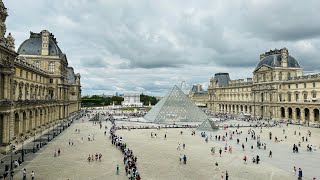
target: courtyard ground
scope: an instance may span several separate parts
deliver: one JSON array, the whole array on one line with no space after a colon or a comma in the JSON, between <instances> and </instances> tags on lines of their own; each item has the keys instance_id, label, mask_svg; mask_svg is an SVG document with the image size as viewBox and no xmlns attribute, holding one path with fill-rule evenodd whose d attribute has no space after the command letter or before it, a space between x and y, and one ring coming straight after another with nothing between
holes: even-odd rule
<instances>
[{"instance_id":1,"label":"courtyard ground","mask_svg":"<svg viewBox=\"0 0 320 180\"><path fill-rule=\"evenodd\" d=\"M196 131L196 135L192 137L191 133L193 129L165 129L158 130L152 129L146 129L118 130L116 134L122 136L124 141L137 157L138 161L137 166L142 178L150 180L167 179L183 180L188 179L192 180L197 179L205 180L220 179L222 172L228 171L229 175L229 179L250 180L279 180L288 180L297 179L293 173L293 166L301 167L305 176L309 179L313 177L320 178L319 165L320 160L319 151L310 152L306 151L307 142L303 142L300 138L306 135L308 129L306 127L291 126L282 128L275 127L268 129L264 128L260 134L260 129L251 128L256 132L256 135L260 135L262 143L267 143L267 150L257 149L255 140L251 140L250 135L246 134L249 128L239 128L242 133L240 136L235 135L232 141L228 140L228 147L230 144L233 148L232 154L223 151L221 158L218 154L219 148L224 148L225 142L215 140L214 135L222 135L226 132L231 132L237 130L232 128L209 133L214 137L208 143L200 136L200 132ZM123 163L123 155L113 146L108 138L104 136L104 125L111 127L110 123L103 122L103 128L86 121L83 123L78 121L56 138L50 142L48 146L38 152L36 157L25 165L29 177L32 170L35 171L36 179L53 180L71 180L126 179ZM320 129L311 129L312 135L308 143L315 145L319 147L320 141ZM89 154L94 154L99 152L103 155L102 162L88 162L87 158ZM150 125L158 126L156 124L119 121L116 121L117 125L143 126ZM297 154L292 154L292 144L302 141L302 146ZM282 141L278 143L269 140L269 133L270 131ZM261 163L257 165L252 163L251 158L257 155L260 155ZM187 155L187 165L179 163L179 155ZM248 141L244 152L241 148L241 143L245 142L245 137L248 137ZM58 157L53 157L54 151L61 148L61 155ZM186 143L186 149L177 150L178 143L182 144ZM14 179L22 179L22 169L15 175ZM115 175L117 163L120 165L120 175ZM243 164L243 157L245 154L248 158L248 165ZM95 140L89 142L86 137L95 135ZM210 151L211 147L215 147L216 154L212 155ZM273 158L268 158L269 150L273 150ZM69 139L73 139L75 144L69 147ZM152 139L150 136L151 132L156 133L157 137ZM80 129L80 134L75 134L75 129ZM284 139L283 129L284 129L288 139ZM235 144L238 137L240 140L240 145ZM255 146L252 153L250 149L251 145ZM296 136L292 135L295 129L297 132ZM167 134L167 139L163 139L166 132ZM80 143L83 136L84 142ZM220 166L215 166L216 161ZM184 131L181 136L180 130ZM297 134L301 132L301 136Z\"/></svg>"}]
</instances>

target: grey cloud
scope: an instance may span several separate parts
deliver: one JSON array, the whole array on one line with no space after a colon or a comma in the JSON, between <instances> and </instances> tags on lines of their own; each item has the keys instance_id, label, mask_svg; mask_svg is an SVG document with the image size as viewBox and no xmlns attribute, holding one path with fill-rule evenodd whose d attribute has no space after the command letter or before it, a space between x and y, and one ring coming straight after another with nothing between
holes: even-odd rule
<instances>
[{"instance_id":1,"label":"grey cloud","mask_svg":"<svg viewBox=\"0 0 320 180\"><path fill-rule=\"evenodd\" d=\"M320 36L320 16L318 12L319 2L314 0L307 3L303 1L240 1L236 0L228 1L179 1L155 1L143 0L139 1L73 0L57 0L53 2L49 0L3 0L9 11L7 23L8 32L12 32L16 40L16 47L29 37L29 31L39 32L43 29L47 29L55 35L63 52L67 54L70 65L74 67L75 71L82 73L82 84L85 94L101 93L112 94L116 91L142 91L153 94L162 95L175 84L179 86L183 79L189 83L205 83L217 72L230 72L231 78L240 78L251 77L252 72L259 61L259 55L270 49L288 47L289 53L297 59L306 71L319 71L320 63L319 58Z\"/></svg>"}]
</instances>

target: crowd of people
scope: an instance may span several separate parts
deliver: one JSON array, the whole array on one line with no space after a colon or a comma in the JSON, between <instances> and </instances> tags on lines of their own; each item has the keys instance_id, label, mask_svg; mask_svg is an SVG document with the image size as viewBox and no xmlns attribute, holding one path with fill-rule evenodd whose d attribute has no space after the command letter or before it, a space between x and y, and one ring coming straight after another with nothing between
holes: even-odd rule
<instances>
[{"instance_id":1,"label":"crowd of people","mask_svg":"<svg viewBox=\"0 0 320 180\"><path fill-rule=\"evenodd\" d=\"M91 155L89 154L87 159L89 163L90 162L93 162L94 160L97 161L99 160L101 163L102 158L102 154L101 153L97 154L99 153L94 154L96 155L92 154Z\"/></svg>"},{"instance_id":2,"label":"crowd of people","mask_svg":"<svg viewBox=\"0 0 320 180\"><path fill-rule=\"evenodd\" d=\"M125 171L127 176L129 180L140 180L141 178L136 165L137 161L137 156L134 156L133 151L127 147L126 143L124 143L122 137L116 135L115 133L117 129L114 123L115 122L112 122L113 124L111 128L110 129L110 136L111 142L115 147L121 151L124 156L123 162L125 166ZM117 165L117 174L119 174L119 165Z\"/></svg>"}]
</instances>

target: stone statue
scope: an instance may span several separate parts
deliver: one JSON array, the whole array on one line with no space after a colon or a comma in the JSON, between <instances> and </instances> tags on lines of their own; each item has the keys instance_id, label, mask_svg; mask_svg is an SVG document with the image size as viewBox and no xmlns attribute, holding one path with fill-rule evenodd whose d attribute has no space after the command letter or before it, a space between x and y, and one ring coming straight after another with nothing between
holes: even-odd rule
<instances>
[{"instance_id":1,"label":"stone statue","mask_svg":"<svg viewBox=\"0 0 320 180\"><path fill-rule=\"evenodd\" d=\"M15 40L11 34L12 33L9 33L6 39L8 48L13 51L15 51Z\"/></svg>"}]
</instances>

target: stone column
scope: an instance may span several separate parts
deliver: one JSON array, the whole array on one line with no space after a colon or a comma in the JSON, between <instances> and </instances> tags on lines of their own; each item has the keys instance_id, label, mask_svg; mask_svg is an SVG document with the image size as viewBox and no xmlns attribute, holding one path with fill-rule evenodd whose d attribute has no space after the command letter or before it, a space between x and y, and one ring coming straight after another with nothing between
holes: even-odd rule
<instances>
[{"instance_id":1,"label":"stone column","mask_svg":"<svg viewBox=\"0 0 320 180\"><path fill-rule=\"evenodd\" d=\"M9 91L9 86L8 75L6 74L4 74L4 90L3 88L4 95L4 99L9 99L9 95L8 97Z\"/></svg>"},{"instance_id":2,"label":"stone column","mask_svg":"<svg viewBox=\"0 0 320 180\"><path fill-rule=\"evenodd\" d=\"M289 119L289 115L288 108L284 108L285 110L285 119L288 120Z\"/></svg>"},{"instance_id":3,"label":"stone column","mask_svg":"<svg viewBox=\"0 0 320 180\"><path fill-rule=\"evenodd\" d=\"M0 72L0 99L3 99L3 93L4 89L3 82L3 76Z\"/></svg>"},{"instance_id":4,"label":"stone column","mask_svg":"<svg viewBox=\"0 0 320 180\"><path fill-rule=\"evenodd\" d=\"M293 122L294 120L296 123L297 119L296 112L296 108L293 108L292 111L293 114L292 115Z\"/></svg>"},{"instance_id":5,"label":"stone column","mask_svg":"<svg viewBox=\"0 0 320 180\"><path fill-rule=\"evenodd\" d=\"M9 117L11 117L7 114L4 114L3 121L3 129L1 129L2 136L2 140L3 144L8 144L9 142Z\"/></svg>"},{"instance_id":6,"label":"stone column","mask_svg":"<svg viewBox=\"0 0 320 180\"><path fill-rule=\"evenodd\" d=\"M301 110L300 108L301 118L301 122L305 122L305 111L303 107Z\"/></svg>"},{"instance_id":7,"label":"stone column","mask_svg":"<svg viewBox=\"0 0 320 180\"><path fill-rule=\"evenodd\" d=\"M314 109L309 109L309 114L310 122L314 122L315 118L314 117Z\"/></svg>"}]
</instances>

